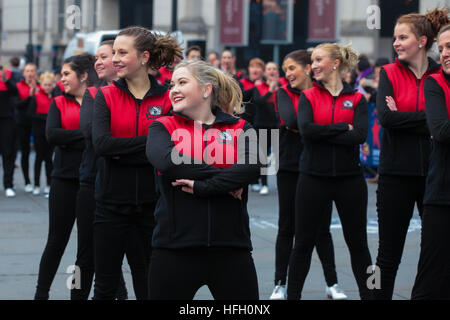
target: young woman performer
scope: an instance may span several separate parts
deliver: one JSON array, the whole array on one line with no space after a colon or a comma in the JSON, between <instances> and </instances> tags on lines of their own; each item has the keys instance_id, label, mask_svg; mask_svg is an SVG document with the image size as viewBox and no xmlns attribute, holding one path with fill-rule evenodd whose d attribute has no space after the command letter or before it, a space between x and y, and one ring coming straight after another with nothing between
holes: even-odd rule
<instances>
[{"instance_id":1,"label":"young woman performer","mask_svg":"<svg viewBox=\"0 0 450 320\"><path fill-rule=\"evenodd\" d=\"M41 193L40 182L41 167L43 162L45 162L46 181L47 183L44 189L45 196L49 194L51 182L51 173L53 169L53 162L52 158L53 154L53 147L49 144L45 135L46 122L51 103L53 102L54 98L53 92L54 92L55 85L54 74L47 72L40 76L40 89L36 91L29 106L29 114L32 120L32 134L34 138L34 145L36 153L34 168L34 186L33 195L38 195Z\"/></svg>"},{"instance_id":2,"label":"young woman performer","mask_svg":"<svg viewBox=\"0 0 450 320\"><path fill-rule=\"evenodd\" d=\"M64 62L61 73L65 90L64 94L54 99L49 110L46 126L46 134L48 142L56 147L49 198L49 231L47 243L40 262L38 282L34 299L48 299L50 287L69 239L76 216L76 198L79 187L79 168L84 147L83 137L80 129L79 118L80 108L85 90L97 80L94 70L94 57L88 54L83 54L68 58Z\"/></svg>"},{"instance_id":3,"label":"young woman performer","mask_svg":"<svg viewBox=\"0 0 450 320\"><path fill-rule=\"evenodd\" d=\"M241 110L242 94L238 83L223 72L202 61L186 61L176 67L171 84L170 97L174 108L171 116L159 119L150 126L147 147L147 157L158 171L157 184L161 196L155 212L156 226L152 244L154 248L151 260L149 282L149 299L192 299L200 286L207 285L215 299L258 299L258 289L256 273L251 253L251 245L247 207L247 185L259 175L260 168L256 158L256 134L244 120L232 115ZM251 138L246 144L246 136Z\"/></svg>"},{"instance_id":4,"label":"young woman performer","mask_svg":"<svg viewBox=\"0 0 450 320\"><path fill-rule=\"evenodd\" d=\"M299 167L300 173L296 192L295 243L289 267L288 286L288 299L299 299L310 265L312 252L321 226L324 222L331 201L335 202L343 228L344 236L350 252L352 267L362 299L370 299L372 295L366 284L367 270L371 265L371 259L368 247L366 226L367 214L367 187L359 161L359 145L365 141L368 128L368 114L367 103L364 97L342 81L341 74L347 69L354 67L359 56L351 47L327 43L316 47L312 54L312 69L315 78L318 82L313 84L313 88L303 91L299 101L298 124L304 144Z\"/></svg>"},{"instance_id":5,"label":"young woman performer","mask_svg":"<svg viewBox=\"0 0 450 320\"><path fill-rule=\"evenodd\" d=\"M425 110L433 144L425 190L424 201L424 209L422 219L422 227L421 250L416 279L412 292L412 299L450 299L450 232L450 171L449 167L450 153L450 31L450 24L442 28L437 38L438 48L440 53L441 71L437 74L432 75L425 80Z\"/></svg>"},{"instance_id":6,"label":"young woman performer","mask_svg":"<svg viewBox=\"0 0 450 320\"><path fill-rule=\"evenodd\" d=\"M279 206L279 226L276 244L275 270L275 288L270 299L286 299L286 282L288 267L293 245L295 230L295 199L299 173L299 161L303 148L302 138L299 133L297 123L298 103L302 91L309 89L313 86L311 78L311 54L304 50L298 50L290 53L284 58L283 67L289 84L282 86L277 93L277 105L280 116L280 146L279 169L277 175L277 183ZM334 257L334 249L331 234L329 228L331 222L332 202L325 209L326 213L315 244L317 252L321 261L327 285L326 292L329 298L339 300L347 297L338 285Z\"/></svg>"},{"instance_id":7,"label":"young woman performer","mask_svg":"<svg viewBox=\"0 0 450 320\"><path fill-rule=\"evenodd\" d=\"M145 155L148 127L154 120L168 113L171 106L167 88L158 84L154 77L148 75L148 68L156 69L172 64L176 58L181 58L181 51L176 40L168 36L159 38L143 27L128 27L120 32L115 40L113 50L113 63L120 79L105 87L99 88L95 98L92 133L93 145L99 157L98 171L95 188L96 212L94 220L94 258L95 272L94 299L114 299L119 282L123 258L132 237L137 241L127 258L133 273L133 284L137 299L147 299L148 264L151 252L151 240L154 224L153 214L158 196L155 189L153 166L149 163Z\"/></svg>"},{"instance_id":8,"label":"young woman performer","mask_svg":"<svg viewBox=\"0 0 450 320\"><path fill-rule=\"evenodd\" d=\"M383 128L381 144L377 196L377 205L379 229L379 247L376 265L380 268L381 280L381 288L374 291L376 299L392 300L396 274L401 260L408 228L416 203L421 217L423 210L423 198L431 148L430 134L426 122L424 94L424 84L427 77L439 72L439 65L426 55L433 43L440 26L448 22L447 10L436 9L424 15L420 14L410 14L402 16L398 19L394 31L394 41L393 46L398 55L395 63L383 66L381 70L377 98L377 111L379 121Z\"/></svg>"},{"instance_id":9,"label":"young woman performer","mask_svg":"<svg viewBox=\"0 0 450 320\"><path fill-rule=\"evenodd\" d=\"M94 67L100 81L96 85L87 89L84 95L82 105L80 111L80 128L83 134L85 141L85 148L83 152L80 168L80 186L77 196L76 216L78 235L77 259L75 265L79 267L81 275L80 281L81 287L79 288L74 287L71 291L71 300L87 300L91 289L94 272L94 263L93 226L95 210L95 206L94 189L98 157L95 153L92 143L92 117L93 113L94 99L99 87L111 84L113 80L117 80L118 78L112 62L114 40L108 40L101 43L97 52ZM127 293L124 280L122 275L116 298L122 300L127 298Z\"/></svg>"}]
</instances>

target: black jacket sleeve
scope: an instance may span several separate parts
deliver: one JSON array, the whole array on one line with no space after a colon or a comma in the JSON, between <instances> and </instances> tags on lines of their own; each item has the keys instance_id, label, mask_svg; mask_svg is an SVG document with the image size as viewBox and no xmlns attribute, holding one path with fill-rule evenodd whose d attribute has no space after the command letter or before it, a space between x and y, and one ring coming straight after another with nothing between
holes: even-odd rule
<instances>
[{"instance_id":1,"label":"black jacket sleeve","mask_svg":"<svg viewBox=\"0 0 450 320\"><path fill-rule=\"evenodd\" d=\"M208 178L218 173L223 170L204 163L196 164L191 157L180 155L177 151L169 133L162 123L155 121L150 125L149 129L146 148L146 155L151 164L159 171L171 179L181 179L200 180ZM172 155L175 151L177 160L174 162L175 157Z\"/></svg>"},{"instance_id":2,"label":"black jacket sleeve","mask_svg":"<svg viewBox=\"0 0 450 320\"><path fill-rule=\"evenodd\" d=\"M337 136L337 135L348 131L349 127L347 123L343 122L328 125L314 124L312 107L309 101L302 92L299 100L298 113L298 125L300 133L304 138L317 141L324 140Z\"/></svg>"},{"instance_id":3,"label":"black jacket sleeve","mask_svg":"<svg viewBox=\"0 0 450 320\"><path fill-rule=\"evenodd\" d=\"M246 123L238 140L238 163L231 166L231 167L224 169L219 173L208 179L194 182L194 195L203 196L226 194L229 192L237 190L246 186L260 176L261 163L258 159L256 134L248 123Z\"/></svg>"},{"instance_id":4,"label":"black jacket sleeve","mask_svg":"<svg viewBox=\"0 0 450 320\"><path fill-rule=\"evenodd\" d=\"M380 74L379 86L378 89L376 103L377 111L377 115L381 125L385 128L399 130L406 130L410 132L415 132L421 134L427 134L428 130L426 122L426 118L425 111L411 112L391 111L387 105L385 100L386 96L394 97L392 85L384 69L381 69Z\"/></svg>"},{"instance_id":5,"label":"black jacket sleeve","mask_svg":"<svg viewBox=\"0 0 450 320\"><path fill-rule=\"evenodd\" d=\"M427 120L431 134L435 140L444 143L450 143L450 121L448 112L446 104L445 95L442 88L438 84L432 77L428 77L425 81L425 99Z\"/></svg>"},{"instance_id":6,"label":"black jacket sleeve","mask_svg":"<svg viewBox=\"0 0 450 320\"><path fill-rule=\"evenodd\" d=\"M125 162L126 155L131 155L131 158L145 160L145 150L147 137L144 136L129 138L112 137L110 127L111 121L111 117L109 109L106 104L102 91L98 89L94 102L94 107L92 125L92 136L94 148L98 155L112 157L118 160L123 157Z\"/></svg>"},{"instance_id":7,"label":"black jacket sleeve","mask_svg":"<svg viewBox=\"0 0 450 320\"><path fill-rule=\"evenodd\" d=\"M28 106L27 113L28 116L33 118L43 120L45 121L47 118L47 114L38 114L36 113L37 105L36 98L34 95L32 98L31 96L30 102Z\"/></svg>"},{"instance_id":8,"label":"black jacket sleeve","mask_svg":"<svg viewBox=\"0 0 450 320\"><path fill-rule=\"evenodd\" d=\"M80 111L80 128L84 137L88 140L92 139L92 121L94 105L94 99L88 89L85 93L84 95Z\"/></svg>"},{"instance_id":9,"label":"black jacket sleeve","mask_svg":"<svg viewBox=\"0 0 450 320\"><path fill-rule=\"evenodd\" d=\"M280 117L287 128L292 129L298 129L297 119L297 115L294 108L292 101L287 93L283 90L278 90L277 95L277 104Z\"/></svg>"},{"instance_id":10,"label":"black jacket sleeve","mask_svg":"<svg viewBox=\"0 0 450 320\"><path fill-rule=\"evenodd\" d=\"M83 150L84 144L83 136L80 129L68 130L61 128L61 114L54 101L53 101L50 106L49 112L47 117L46 128L46 136L48 143L57 146Z\"/></svg>"},{"instance_id":11,"label":"black jacket sleeve","mask_svg":"<svg viewBox=\"0 0 450 320\"><path fill-rule=\"evenodd\" d=\"M330 142L336 144L355 145L362 144L366 141L368 130L368 121L369 123L368 114L368 108L366 99L363 96L360 101L357 105L354 112L353 121L353 130L349 130L341 133L327 140Z\"/></svg>"}]
</instances>

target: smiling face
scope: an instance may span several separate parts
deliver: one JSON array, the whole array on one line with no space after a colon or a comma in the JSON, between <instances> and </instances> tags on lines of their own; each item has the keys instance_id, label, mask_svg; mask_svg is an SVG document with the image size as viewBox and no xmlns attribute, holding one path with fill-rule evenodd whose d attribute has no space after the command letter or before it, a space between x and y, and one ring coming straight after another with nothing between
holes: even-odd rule
<instances>
[{"instance_id":1,"label":"smiling face","mask_svg":"<svg viewBox=\"0 0 450 320\"><path fill-rule=\"evenodd\" d=\"M134 46L135 37L131 36L122 35L117 37L114 42L113 51L114 55L112 61L116 71L118 77L125 78L130 78L138 72L143 67L142 62L147 63L149 58L149 54L147 50L143 53L139 53Z\"/></svg>"},{"instance_id":2,"label":"smiling face","mask_svg":"<svg viewBox=\"0 0 450 320\"><path fill-rule=\"evenodd\" d=\"M253 65L249 66L249 76L250 80L254 81L261 80L263 76L264 71L262 67L261 69L261 66L254 64L256 65Z\"/></svg>"},{"instance_id":3,"label":"smiling face","mask_svg":"<svg viewBox=\"0 0 450 320\"><path fill-rule=\"evenodd\" d=\"M398 56L398 59L403 60L408 62L413 60L420 52L419 45L425 47L426 41L425 35L418 39L411 29L410 25L406 23L396 24L394 31L393 43L393 47Z\"/></svg>"},{"instance_id":4,"label":"smiling face","mask_svg":"<svg viewBox=\"0 0 450 320\"><path fill-rule=\"evenodd\" d=\"M312 63L311 67L314 74L314 78L318 81L327 81L331 76L335 72L339 72L339 60L332 61L332 60L329 54L326 50L320 48L316 48L312 53L311 59ZM336 70L332 70L334 66L336 66Z\"/></svg>"},{"instance_id":5,"label":"smiling face","mask_svg":"<svg viewBox=\"0 0 450 320\"><path fill-rule=\"evenodd\" d=\"M287 58L283 63L283 71L284 69L286 79L288 80L292 88L301 89L303 88L305 81L310 77L305 73L310 71L310 65L304 66L298 63L291 58Z\"/></svg>"},{"instance_id":6,"label":"smiling face","mask_svg":"<svg viewBox=\"0 0 450 320\"><path fill-rule=\"evenodd\" d=\"M209 95L208 89L201 85L188 68L184 67L177 68L172 76L170 94L169 94L172 105L175 112L186 112L190 113L204 105L206 99L202 96L206 93Z\"/></svg>"},{"instance_id":7,"label":"smiling face","mask_svg":"<svg viewBox=\"0 0 450 320\"><path fill-rule=\"evenodd\" d=\"M228 71L234 68L234 57L230 51L224 51L222 54L220 63L222 70Z\"/></svg>"},{"instance_id":8,"label":"smiling face","mask_svg":"<svg viewBox=\"0 0 450 320\"><path fill-rule=\"evenodd\" d=\"M112 61L113 55L112 47L109 45L103 45L97 50L96 59L94 66L95 69L99 78L108 81L112 81L116 76L116 71Z\"/></svg>"},{"instance_id":9,"label":"smiling face","mask_svg":"<svg viewBox=\"0 0 450 320\"><path fill-rule=\"evenodd\" d=\"M440 62L442 66L443 70L446 74L450 74L450 30L447 30L440 35L438 39L438 49L440 53Z\"/></svg>"},{"instance_id":10,"label":"smiling face","mask_svg":"<svg viewBox=\"0 0 450 320\"><path fill-rule=\"evenodd\" d=\"M81 82L76 73L70 66L70 64L64 64L62 68L61 73L62 76L61 81L63 85L65 90L68 94L75 95L78 93L83 86L82 82ZM87 78L87 74L85 74L84 78Z\"/></svg>"}]
</instances>

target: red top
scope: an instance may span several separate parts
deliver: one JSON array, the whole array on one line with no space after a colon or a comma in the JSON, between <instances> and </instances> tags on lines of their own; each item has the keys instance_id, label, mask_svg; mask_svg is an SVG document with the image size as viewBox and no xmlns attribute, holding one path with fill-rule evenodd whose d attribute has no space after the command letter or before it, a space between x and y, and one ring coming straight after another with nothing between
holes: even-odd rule
<instances>
[{"instance_id":1,"label":"red top","mask_svg":"<svg viewBox=\"0 0 450 320\"><path fill-rule=\"evenodd\" d=\"M50 96L42 90L38 90L35 94L36 104L36 114L48 114L48 113L51 103L54 99L50 94Z\"/></svg>"},{"instance_id":2,"label":"red top","mask_svg":"<svg viewBox=\"0 0 450 320\"><path fill-rule=\"evenodd\" d=\"M54 100L56 105L60 112L61 116L61 128L68 130L80 129L80 106L78 102L63 95L54 98Z\"/></svg>"},{"instance_id":3,"label":"red top","mask_svg":"<svg viewBox=\"0 0 450 320\"><path fill-rule=\"evenodd\" d=\"M448 80L445 77L441 68L439 73L431 75L431 77L433 77L442 88L445 95L445 99L446 103L447 113L450 120L450 84Z\"/></svg>"}]
</instances>

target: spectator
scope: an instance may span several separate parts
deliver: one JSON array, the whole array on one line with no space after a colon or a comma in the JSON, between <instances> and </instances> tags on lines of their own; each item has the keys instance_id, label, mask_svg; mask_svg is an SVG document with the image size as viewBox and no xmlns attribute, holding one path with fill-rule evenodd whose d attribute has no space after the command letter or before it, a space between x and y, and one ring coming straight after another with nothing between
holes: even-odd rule
<instances>
[{"instance_id":1,"label":"spectator","mask_svg":"<svg viewBox=\"0 0 450 320\"><path fill-rule=\"evenodd\" d=\"M190 60L197 61L202 60L201 52L201 48L199 46L195 45L190 47L189 47L186 52L186 60Z\"/></svg>"},{"instance_id":2,"label":"spectator","mask_svg":"<svg viewBox=\"0 0 450 320\"><path fill-rule=\"evenodd\" d=\"M213 66L217 68L218 68L220 64L219 55L218 53L213 51L214 52L210 52L208 56L208 62Z\"/></svg>"}]
</instances>

